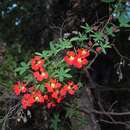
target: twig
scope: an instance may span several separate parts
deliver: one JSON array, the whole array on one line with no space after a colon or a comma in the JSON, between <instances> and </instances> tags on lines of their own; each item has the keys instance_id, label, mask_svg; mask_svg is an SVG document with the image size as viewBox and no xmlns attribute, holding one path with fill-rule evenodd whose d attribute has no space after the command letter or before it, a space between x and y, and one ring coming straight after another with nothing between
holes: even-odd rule
<instances>
[{"instance_id":1,"label":"twig","mask_svg":"<svg viewBox=\"0 0 130 130\"><path fill-rule=\"evenodd\" d=\"M109 107L108 111L111 111L113 107L118 101L116 101L118 100L114 101L110 107Z\"/></svg>"},{"instance_id":2,"label":"twig","mask_svg":"<svg viewBox=\"0 0 130 130\"><path fill-rule=\"evenodd\" d=\"M110 86L106 86L100 85L96 83L93 81L95 85L96 86L91 86L90 88L90 86L86 88L94 89L98 89L100 91L104 91L102 92L109 91L130 91L130 88L124 87L120 87L114 88ZM129 86L127 84L123 86Z\"/></svg>"},{"instance_id":3,"label":"twig","mask_svg":"<svg viewBox=\"0 0 130 130\"><path fill-rule=\"evenodd\" d=\"M92 113L89 113L89 116L91 127L92 130L100 130L100 126L99 125L96 121L96 119L94 113L90 112ZM88 100L89 108L87 105L87 108L85 107L84 106L85 110L89 109L90 110L94 108L93 101L93 96L89 94L87 90L87 85L86 88L86 95ZM85 73L87 78L88 78L90 83L92 87L96 87L90 75L88 70L85 68L84 69Z\"/></svg>"},{"instance_id":4,"label":"twig","mask_svg":"<svg viewBox=\"0 0 130 130\"><path fill-rule=\"evenodd\" d=\"M100 108L104 113L105 111L105 110L100 102L98 102L98 104ZM106 115L110 120L114 122L115 121L112 116L108 114L109 115Z\"/></svg>"},{"instance_id":5,"label":"twig","mask_svg":"<svg viewBox=\"0 0 130 130\"><path fill-rule=\"evenodd\" d=\"M101 119L98 121L103 122L109 124L124 125L127 126L128 124L129 123L118 121L116 121L112 122L107 120Z\"/></svg>"},{"instance_id":6,"label":"twig","mask_svg":"<svg viewBox=\"0 0 130 130\"><path fill-rule=\"evenodd\" d=\"M125 59L129 61L130 61L130 59L126 56L122 55L115 45L116 44L111 44L116 53L122 58L120 59Z\"/></svg>"},{"instance_id":7,"label":"twig","mask_svg":"<svg viewBox=\"0 0 130 130\"><path fill-rule=\"evenodd\" d=\"M130 112L118 112L120 113L116 112L105 112L94 110L90 111L96 114L105 115L119 116L126 116L130 115Z\"/></svg>"},{"instance_id":8,"label":"twig","mask_svg":"<svg viewBox=\"0 0 130 130\"><path fill-rule=\"evenodd\" d=\"M90 69L91 65L92 65L99 55L100 54L95 53L95 56L92 60L88 65L87 68Z\"/></svg>"},{"instance_id":9,"label":"twig","mask_svg":"<svg viewBox=\"0 0 130 130\"><path fill-rule=\"evenodd\" d=\"M108 112L104 111L106 112L100 111L94 109L89 111L87 110L79 110L87 114L92 113L94 113L100 115L105 115L118 116L126 116L130 115L130 112Z\"/></svg>"},{"instance_id":10,"label":"twig","mask_svg":"<svg viewBox=\"0 0 130 130\"><path fill-rule=\"evenodd\" d=\"M110 15L106 23L101 30L102 33L104 30L111 20L111 16Z\"/></svg>"}]
</instances>

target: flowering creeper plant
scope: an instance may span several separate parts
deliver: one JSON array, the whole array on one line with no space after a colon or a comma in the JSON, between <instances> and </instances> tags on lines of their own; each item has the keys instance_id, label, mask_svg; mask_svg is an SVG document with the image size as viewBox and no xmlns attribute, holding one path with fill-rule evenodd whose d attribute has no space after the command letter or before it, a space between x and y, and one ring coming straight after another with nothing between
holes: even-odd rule
<instances>
[{"instance_id":1,"label":"flowering creeper plant","mask_svg":"<svg viewBox=\"0 0 130 130\"><path fill-rule=\"evenodd\" d=\"M107 54L106 53L106 48L110 48L109 41L105 39L106 37L105 33L97 31L95 31L93 27L90 27L87 23L86 26L83 26L84 30L83 34L79 33L77 36L73 37L70 39L61 39L55 43L56 42L51 42L50 45L50 49L42 51L41 53L37 52L35 53L28 63L22 62L18 68L16 70L22 78L13 85L13 89L14 93L18 96L20 96L21 102L23 109L27 109L32 106L38 104L44 105L45 107L49 109L54 107L58 104L64 101L65 98L69 95L73 96L80 87L79 79L76 79L75 74L76 71L83 71L83 68L89 68L93 62L96 57L101 53ZM109 28L106 25L107 29Z\"/></svg>"}]
</instances>

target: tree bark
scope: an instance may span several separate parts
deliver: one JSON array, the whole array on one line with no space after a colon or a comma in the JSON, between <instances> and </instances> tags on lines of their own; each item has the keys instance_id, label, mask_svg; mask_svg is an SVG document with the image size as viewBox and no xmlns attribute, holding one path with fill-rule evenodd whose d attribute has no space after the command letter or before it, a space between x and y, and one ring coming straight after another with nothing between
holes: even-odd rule
<instances>
[{"instance_id":1,"label":"tree bark","mask_svg":"<svg viewBox=\"0 0 130 130\"><path fill-rule=\"evenodd\" d=\"M87 108L87 111L90 111L94 109L93 99L93 95L91 94L91 90L87 88L84 88L83 91L82 95L80 99L80 106L81 110L86 110ZM85 115L88 120L88 126L86 126L81 130L101 130L100 125L98 123L96 118L95 117L94 113L88 113L88 115L85 114Z\"/></svg>"}]
</instances>

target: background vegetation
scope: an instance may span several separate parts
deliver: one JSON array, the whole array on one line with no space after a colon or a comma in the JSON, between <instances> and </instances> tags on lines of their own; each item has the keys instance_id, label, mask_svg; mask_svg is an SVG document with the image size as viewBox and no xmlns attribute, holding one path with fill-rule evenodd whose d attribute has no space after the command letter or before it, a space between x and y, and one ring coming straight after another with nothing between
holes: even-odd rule
<instances>
[{"instance_id":1,"label":"background vegetation","mask_svg":"<svg viewBox=\"0 0 130 130\"><path fill-rule=\"evenodd\" d=\"M129 119L130 111L130 106L129 102L130 98L129 94L130 90L130 49L130 27L129 23L130 19L130 1L102 0L50 0L33 0L29 1L19 0L4 0L0 2L0 96L0 103L1 129L4 130L11 128L13 130L17 129L38 130L49 130L47 129L62 130L78 130L88 129L97 130L112 130L116 129L121 130L130 129L130 117ZM63 105L50 111L45 111L41 108L34 108L24 112L23 110L13 111L13 109L17 110L17 104L19 100L12 92L12 84L21 78L15 70L20 64L23 61L27 62L36 51L39 52L49 48L50 41L56 41L60 38L66 38L70 39L79 33L83 34L84 29L80 26L85 26L86 22L96 31L107 33L103 37L105 41L109 40L111 48L106 51L106 55L102 54L97 58L94 61L91 67L88 71L87 76L83 75L83 81L88 84L86 90L82 90L73 97L68 97ZM72 39L78 41L76 45L83 37L78 38L80 39ZM89 40L95 37L90 35ZM95 38L101 38L97 34ZM79 111L79 107L85 108ZM92 124L96 121L98 121L96 124ZM77 73L77 77L81 74ZM84 104L87 106L82 106Z\"/></svg>"}]
</instances>

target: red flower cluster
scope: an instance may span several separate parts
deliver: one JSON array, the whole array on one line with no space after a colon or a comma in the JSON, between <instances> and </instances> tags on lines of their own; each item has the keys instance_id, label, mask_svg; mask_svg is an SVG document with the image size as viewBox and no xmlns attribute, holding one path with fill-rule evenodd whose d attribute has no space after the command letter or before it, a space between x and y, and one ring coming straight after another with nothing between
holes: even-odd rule
<instances>
[{"instance_id":1,"label":"red flower cluster","mask_svg":"<svg viewBox=\"0 0 130 130\"><path fill-rule=\"evenodd\" d=\"M60 95L60 89L62 88L62 84L55 79L50 79L48 83L45 83L45 87L47 90L49 97L47 105L48 108L53 107L57 106L56 105L56 103L60 103L61 101L64 97Z\"/></svg>"},{"instance_id":2,"label":"red flower cluster","mask_svg":"<svg viewBox=\"0 0 130 130\"><path fill-rule=\"evenodd\" d=\"M49 97L48 99L47 108L54 107L56 106L56 103L59 103L63 100L67 93L73 95L75 92L76 91L78 90L78 85L74 85L73 82L68 82L68 84L63 86L62 84L55 79L50 79L48 83L45 83L45 86L48 92L48 97Z\"/></svg>"},{"instance_id":3,"label":"red flower cluster","mask_svg":"<svg viewBox=\"0 0 130 130\"><path fill-rule=\"evenodd\" d=\"M39 56L34 56L31 61L31 67L33 71L33 75L36 80L39 81L38 84L40 84L41 87L42 85L42 83L45 90L43 93L40 89L36 89L34 84L33 86L22 82L23 83L17 82L17 83L13 85L13 90L17 96L21 94L23 95L21 102L23 109L28 109L26 108L30 107L36 103L44 104L49 109L56 106L56 104L60 103L65 97L68 94L73 95L78 89L78 85L76 85L71 81L64 85L57 80L58 79L53 79L49 77L48 73L45 69L44 67L45 61ZM77 55L73 52L72 51L68 52L68 56L65 58L68 63L69 64L77 66L79 68L80 68L86 63L85 60L85 58L90 54L85 50L87 49L78 49L78 53ZM40 82L41 81L42 81L44 80L44 82ZM81 62L78 61L81 60ZM43 79L47 79L45 80Z\"/></svg>"},{"instance_id":4,"label":"red flower cluster","mask_svg":"<svg viewBox=\"0 0 130 130\"><path fill-rule=\"evenodd\" d=\"M67 64L75 66L75 67L80 69L81 68L88 63L88 62L87 58L90 54L88 50L84 48L80 49L79 50L78 48L77 53L75 53L72 51L68 51L66 57L65 55L64 59Z\"/></svg>"},{"instance_id":5,"label":"red flower cluster","mask_svg":"<svg viewBox=\"0 0 130 130\"><path fill-rule=\"evenodd\" d=\"M30 107L35 103L39 103L43 104L48 98L48 96L47 95L43 95L41 91L39 90L32 89L34 90L30 93L27 93L23 95L21 102L23 109L28 109L26 108Z\"/></svg>"},{"instance_id":6,"label":"red flower cluster","mask_svg":"<svg viewBox=\"0 0 130 130\"><path fill-rule=\"evenodd\" d=\"M42 96L42 92L40 90L36 90L32 92L32 95L35 101L36 102L40 103L44 103L45 100L43 94Z\"/></svg>"},{"instance_id":7,"label":"red flower cluster","mask_svg":"<svg viewBox=\"0 0 130 130\"><path fill-rule=\"evenodd\" d=\"M30 94L24 94L24 95L21 101L23 109L27 109L27 108L32 106L33 105L35 101L32 95Z\"/></svg>"},{"instance_id":8,"label":"red flower cluster","mask_svg":"<svg viewBox=\"0 0 130 130\"><path fill-rule=\"evenodd\" d=\"M23 109L28 109L26 108L30 107L36 103L45 104L49 110L51 107L55 107L57 103L60 103L65 97L67 93L71 95L72 95L78 90L78 86L74 84L72 83L74 82L69 82L65 85L64 86L59 82L55 79L51 79L46 83L45 84L46 92L43 94L39 89L35 89L35 87L30 87L26 88L26 91L22 91L22 88L21 91L18 93L16 93L17 89L18 88L14 87L14 91L17 96L18 94L19 96L20 92L24 92L24 94L21 100L21 102ZM16 82L18 83L13 86L16 86L22 83L18 82ZM22 84L23 87L26 85Z\"/></svg>"},{"instance_id":9,"label":"red flower cluster","mask_svg":"<svg viewBox=\"0 0 130 130\"><path fill-rule=\"evenodd\" d=\"M43 79L47 79L48 78L48 74L43 67L43 66L45 62L40 56L36 56L32 59L31 64L31 66L34 71L33 76L34 74L35 79L38 81L42 81Z\"/></svg>"},{"instance_id":10,"label":"red flower cluster","mask_svg":"<svg viewBox=\"0 0 130 130\"><path fill-rule=\"evenodd\" d=\"M74 95L75 91L79 90L78 89L78 85L76 85L71 81L69 82L68 83L68 84L64 86L62 90L61 91L61 95L63 95L67 93L67 91L70 95Z\"/></svg>"},{"instance_id":11,"label":"red flower cluster","mask_svg":"<svg viewBox=\"0 0 130 130\"><path fill-rule=\"evenodd\" d=\"M25 93L27 91L26 86L26 84L25 83L21 83L18 81L19 82L15 82L17 83L13 85L13 90L17 96L21 94L19 93Z\"/></svg>"},{"instance_id":12,"label":"red flower cluster","mask_svg":"<svg viewBox=\"0 0 130 130\"><path fill-rule=\"evenodd\" d=\"M34 71L36 71L40 69L44 64L44 60L39 56L34 56L34 57L31 61L31 65L33 66L31 66Z\"/></svg>"}]
</instances>

